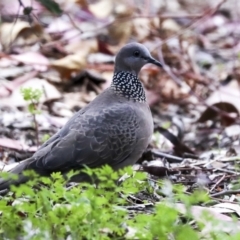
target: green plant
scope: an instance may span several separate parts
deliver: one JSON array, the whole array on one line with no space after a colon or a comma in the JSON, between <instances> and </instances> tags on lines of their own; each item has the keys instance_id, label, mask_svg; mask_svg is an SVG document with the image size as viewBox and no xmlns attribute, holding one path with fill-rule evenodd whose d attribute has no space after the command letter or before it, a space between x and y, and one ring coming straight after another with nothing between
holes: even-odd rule
<instances>
[{"instance_id":1,"label":"green plant","mask_svg":"<svg viewBox=\"0 0 240 240\"><path fill-rule=\"evenodd\" d=\"M146 174L141 172L134 173L130 167L117 173L110 168L106 166L100 169L87 169L83 171L91 176L97 175L99 180L97 184L83 183L74 186L66 187L66 178L68 179L73 175L73 171L64 177L59 173L54 173L50 177L38 177L33 173L27 172L31 179L29 182L18 187L14 186L11 187L11 192L0 200L0 209L1 213L0 224L0 239L31 239L35 240L48 239L52 240L59 239L89 239L93 240L104 239L157 239L166 240L171 239L182 240L189 239L193 240L204 239L210 239L219 240L221 239L232 240L238 239L239 233L231 236L225 233L222 230L219 220L207 215L203 216L207 223L215 227L209 230L208 234L203 235L202 232L205 227L202 222L192 222L192 218L193 214L190 210L190 205L208 200L205 193L197 191L189 196L184 193L184 189L179 185L170 187L169 195L164 197L161 202L156 203L152 202L152 196L147 192L149 185L146 179ZM180 200L185 202L186 207L190 211L186 214L180 214L175 204ZM141 199L135 198L136 194L141 195L148 194L148 198L144 200L140 204L133 199ZM123 173L128 175L128 178L124 180L121 184L117 184L117 180ZM165 187L165 180L159 184L159 191Z\"/></svg>"},{"instance_id":2,"label":"green plant","mask_svg":"<svg viewBox=\"0 0 240 240\"><path fill-rule=\"evenodd\" d=\"M46 142L50 137L50 135L48 134L44 134L41 139L42 142Z\"/></svg>"},{"instance_id":3,"label":"green plant","mask_svg":"<svg viewBox=\"0 0 240 240\"><path fill-rule=\"evenodd\" d=\"M39 137L38 124L36 119L36 115L41 113L41 111L39 107L40 98L41 98L43 93L42 92L40 89L26 88L21 88L21 93L25 101L29 102L28 107L28 111L32 114L34 123L35 133L37 144L38 147L39 145Z\"/></svg>"}]
</instances>

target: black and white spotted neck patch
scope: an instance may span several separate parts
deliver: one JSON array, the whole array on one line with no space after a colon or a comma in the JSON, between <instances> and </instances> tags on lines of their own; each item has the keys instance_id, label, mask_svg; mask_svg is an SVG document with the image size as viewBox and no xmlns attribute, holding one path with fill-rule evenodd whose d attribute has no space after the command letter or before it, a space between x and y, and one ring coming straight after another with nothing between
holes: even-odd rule
<instances>
[{"instance_id":1,"label":"black and white spotted neck patch","mask_svg":"<svg viewBox=\"0 0 240 240\"><path fill-rule=\"evenodd\" d=\"M134 100L140 102L146 102L146 99L145 92L141 83L137 76L129 72L125 72L121 71L114 74L112 82L111 87L117 94L120 94L125 97L129 99Z\"/></svg>"}]
</instances>

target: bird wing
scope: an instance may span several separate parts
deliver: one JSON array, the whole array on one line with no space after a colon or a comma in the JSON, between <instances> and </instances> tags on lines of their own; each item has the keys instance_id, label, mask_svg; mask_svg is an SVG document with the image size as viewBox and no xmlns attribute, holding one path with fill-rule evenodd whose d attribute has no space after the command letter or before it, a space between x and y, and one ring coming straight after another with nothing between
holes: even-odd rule
<instances>
[{"instance_id":1,"label":"bird wing","mask_svg":"<svg viewBox=\"0 0 240 240\"><path fill-rule=\"evenodd\" d=\"M66 171L70 169L79 168L84 165L92 168L107 164L111 165L112 167L116 166L126 159L133 150L137 139L137 131L139 128L139 123L136 115L134 111L130 106L123 104L116 104L108 108L97 110L96 113L80 112L75 115L63 128L35 153L33 157L36 160L31 162L29 168L41 171Z\"/></svg>"}]
</instances>

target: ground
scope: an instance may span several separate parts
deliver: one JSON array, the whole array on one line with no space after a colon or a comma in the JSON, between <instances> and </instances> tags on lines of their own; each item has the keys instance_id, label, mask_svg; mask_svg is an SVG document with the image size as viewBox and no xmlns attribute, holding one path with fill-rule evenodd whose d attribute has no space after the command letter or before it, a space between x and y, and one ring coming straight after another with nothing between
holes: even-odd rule
<instances>
[{"instance_id":1,"label":"ground","mask_svg":"<svg viewBox=\"0 0 240 240\"><path fill-rule=\"evenodd\" d=\"M232 214L237 222L240 214L239 201L239 178L240 148L239 140L240 132L239 119L240 93L238 84L240 75L240 19L239 4L237 0L221 1L203 1L199 2L187 0L155 1L113 1L109 0L91 1L52 1L48 0L30 1L26 0L10 1L3 0L0 5L1 16L0 31L0 161L3 171L9 170L12 163L20 162L33 154L41 144L61 128L74 113L89 103L109 85L112 79L114 64L114 56L121 47L128 42L135 41L145 44L156 59L163 63L163 69L150 65L144 67L139 76L144 85L154 120L154 134L151 143L138 163L134 166L134 170L147 172L148 183L152 189L149 194L145 187L128 197L129 204L127 208L130 216L142 211L147 214L151 208L171 195L173 186L182 185L185 196L193 196L196 190L203 191L208 197L208 204L202 204L202 199L191 204L194 217L199 215L204 209L224 222L232 222ZM183 197L176 203L175 208L184 215L187 210ZM223 232L239 231L234 225Z\"/></svg>"}]
</instances>

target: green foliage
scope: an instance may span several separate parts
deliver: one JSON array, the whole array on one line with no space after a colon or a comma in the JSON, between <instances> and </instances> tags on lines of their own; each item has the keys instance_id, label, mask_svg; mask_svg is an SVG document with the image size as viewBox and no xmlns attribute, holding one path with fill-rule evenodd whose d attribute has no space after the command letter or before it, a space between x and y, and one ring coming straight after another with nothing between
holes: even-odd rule
<instances>
[{"instance_id":1,"label":"green foliage","mask_svg":"<svg viewBox=\"0 0 240 240\"><path fill-rule=\"evenodd\" d=\"M43 143L47 141L50 137L50 135L49 134L45 134L41 137L43 138L41 139Z\"/></svg>"},{"instance_id":2,"label":"green foliage","mask_svg":"<svg viewBox=\"0 0 240 240\"><path fill-rule=\"evenodd\" d=\"M171 125L171 121L166 121L164 122L163 122L161 126L166 129L169 129Z\"/></svg>"},{"instance_id":3,"label":"green foliage","mask_svg":"<svg viewBox=\"0 0 240 240\"><path fill-rule=\"evenodd\" d=\"M21 92L25 101L29 102L28 109L30 113L34 115L37 114L41 113L41 112L38 108L38 106L40 99L41 98L43 93L42 92L40 89L26 88L21 88Z\"/></svg>"},{"instance_id":4,"label":"green foliage","mask_svg":"<svg viewBox=\"0 0 240 240\"><path fill-rule=\"evenodd\" d=\"M23 95L25 101L34 101L39 102L40 99L42 95L42 91L38 89L26 88L21 88L21 92Z\"/></svg>"},{"instance_id":5,"label":"green foliage","mask_svg":"<svg viewBox=\"0 0 240 240\"><path fill-rule=\"evenodd\" d=\"M183 218L174 204L180 200L185 203L187 209L192 204L209 201L206 193L200 191L196 192L189 196L184 193L184 189L181 185L173 186L168 182L164 181L159 184L159 192L163 192L166 195L163 201L153 204L148 208L143 211L139 208L134 211L128 210L128 206L137 206L132 197L136 194L142 193L146 193L150 187L146 179L146 174L141 172L133 173L130 167L119 173L113 172L110 167L106 166L101 169L89 169L83 170L93 179L97 176L97 181L95 184L91 183L82 183L75 186L66 187L66 182L74 173L72 170L67 176L63 176L59 173L54 173L49 177L39 177L32 172L26 172L26 174L31 180L20 186L12 186L10 192L0 200L0 209L1 213L0 224L0 239L31 239L35 240L46 239L54 240L57 239L89 239L93 240L98 239L159 239L163 240L174 239L179 240L192 239L190 240L206 239L200 234L205 225L196 222L194 227L189 222L193 220L191 211ZM213 224L214 228L208 234L208 239L230 239L235 240L240 234L231 236L223 232L221 228L218 228L218 220L211 218L206 215L206 221ZM117 181L124 174L128 176L121 184ZM152 200L151 192L148 197L144 202L150 204Z\"/></svg>"}]
</instances>

